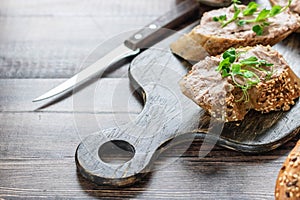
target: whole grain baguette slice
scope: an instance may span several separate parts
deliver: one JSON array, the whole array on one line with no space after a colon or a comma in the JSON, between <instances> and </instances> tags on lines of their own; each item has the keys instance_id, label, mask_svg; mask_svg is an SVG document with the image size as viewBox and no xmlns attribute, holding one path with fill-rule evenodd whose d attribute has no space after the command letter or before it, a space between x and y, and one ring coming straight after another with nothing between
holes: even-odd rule
<instances>
[{"instance_id":1,"label":"whole grain baguette slice","mask_svg":"<svg viewBox=\"0 0 300 200\"><path fill-rule=\"evenodd\" d=\"M270 64L259 67L248 65L243 66L241 69L250 71L256 74L259 79L258 83L248 88L246 94L236 83L243 85L249 80L240 75L223 77L220 72L216 70L220 63L225 59L221 56L209 56L199 62L193 66L191 71L180 81L181 90L185 95L208 112L212 117L226 121L226 122L243 120L248 111L252 109L265 113L282 110L287 111L295 103L294 100L300 96L300 80L291 69L280 54L269 46L258 45L254 47L246 47L235 49L237 55L239 55L234 64L238 63L242 60L253 57ZM267 71L272 72L268 75Z\"/></svg>"},{"instance_id":2,"label":"whole grain baguette slice","mask_svg":"<svg viewBox=\"0 0 300 200\"><path fill-rule=\"evenodd\" d=\"M214 20L214 18L225 14L229 20L234 16L234 9L233 5L228 7L214 10L204 13L199 25L194 28L191 32L182 37L185 39L180 39L171 44L171 50L176 54L186 59L190 58L191 51L187 49L197 49L195 46L202 48L210 55L217 55L232 47L237 48L243 46L254 46L258 44L267 45L273 45L286 38L290 34L300 27L300 19L298 15L287 10L273 17L268 18L267 21L270 25L265 27L262 35L257 35L252 29L252 27L261 23L248 23L241 26L234 22L231 23L224 27L222 27L221 23ZM201 54L197 57L193 56L193 61L198 61L204 58L206 54ZM258 11L252 16L247 16L245 19L257 17ZM247 7L244 5L238 5L238 8L242 10ZM193 41L188 43L185 41ZM192 54L196 55L197 53Z\"/></svg>"},{"instance_id":3,"label":"whole grain baguette slice","mask_svg":"<svg viewBox=\"0 0 300 200\"><path fill-rule=\"evenodd\" d=\"M296 145L293 149L289 154L280 170L276 181L275 194L275 199L278 200L299 200L300 198L300 140L299 140Z\"/></svg>"}]
</instances>

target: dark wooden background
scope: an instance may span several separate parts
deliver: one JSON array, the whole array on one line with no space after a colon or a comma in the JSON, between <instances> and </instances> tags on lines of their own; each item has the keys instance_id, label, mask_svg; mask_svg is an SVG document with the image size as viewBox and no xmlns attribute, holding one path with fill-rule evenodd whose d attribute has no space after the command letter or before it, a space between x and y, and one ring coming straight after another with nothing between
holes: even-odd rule
<instances>
[{"instance_id":1,"label":"dark wooden background","mask_svg":"<svg viewBox=\"0 0 300 200\"><path fill-rule=\"evenodd\" d=\"M245 154L217 147L203 159L198 158L200 142L194 142L184 154L172 164L162 167L176 156L174 152L181 150L179 146L165 152L155 164L155 170L140 182L130 187L114 188L107 186L98 186L87 181L78 174L74 160L74 154L81 137L98 130L94 127L83 124L75 124L72 97L68 97L59 102L50 104L39 110L46 102L36 103L30 101L78 72L81 64L91 51L107 39L122 32L140 28L176 5L176 0L64 0L1 0L0 5L0 199L41 199L45 198L62 199L114 199L121 198L142 199L146 198L175 199L272 199L277 174L285 158L294 145L298 138L273 151L258 155ZM109 127L128 122L142 110L142 104L133 95L126 75L128 63L120 69L111 71L100 82L96 92L97 103L93 110L83 104L76 116L87 118L96 116L102 128ZM115 96L115 88L118 88L118 99L111 103L111 99ZM93 85L88 85L81 93L88 91Z\"/></svg>"}]
</instances>

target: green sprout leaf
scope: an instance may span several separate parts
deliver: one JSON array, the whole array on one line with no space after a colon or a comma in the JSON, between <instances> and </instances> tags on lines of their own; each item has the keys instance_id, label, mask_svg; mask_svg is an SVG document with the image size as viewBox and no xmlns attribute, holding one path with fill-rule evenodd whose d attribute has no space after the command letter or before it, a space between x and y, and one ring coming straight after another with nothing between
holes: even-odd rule
<instances>
[{"instance_id":1,"label":"green sprout leaf","mask_svg":"<svg viewBox=\"0 0 300 200\"><path fill-rule=\"evenodd\" d=\"M240 61L241 64L246 65L254 65L258 64L258 58L254 56L252 56L248 58Z\"/></svg>"},{"instance_id":2,"label":"green sprout leaf","mask_svg":"<svg viewBox=\"0 0 300 200\"><path fill-rule=\"evenodd\" d=\"M223 60L224 59L228 58L229 62L232 63L236 60L236 52L234 48L230 48L230 49L224 52L222 58L223 56Z\"/></svg>"},{"instance_id":3,"label":"green sprout leaf","mask_svg":"<svg viewBox=\"0 0 300 200\"><path fill-rule=\"evenodd\" d=\"M254 75L254 73L250 71L245 71L243 74L244 77L247 78L252 78Z\"/></svg>"},{"instance_id":4,"label":"green sprout leaf","mask_svg":"<svg viewBox=\"0 0 300 200\"><path fill-rule=\"evenodd\" d=\"M230 76L230 74L227 69L223 69L221 74L223 78L229 76Z\"/></svg>"},{"instance_id":5,"label":"green sprout leaf","mask_svg":"<svg viewBox=\"0 0 300 200\"><path fill-rule=\"evenodd\" d=\"M223 21L227 19L227 16L226 15L222 15L218 18Z\"/></svg>"},{"instance_id":6,"label":"green sprout leaf","mask_svg":"<svg viewBox=\"0 0 300 200\"><path fill-rule=\"evenodd\" d=\"M227 18L227 16L225 15L221 15L218 17L213 17L213 20L217 22L222 22L226 20Z\"/></svg>"},{"instance_id":7,"label":"green sprout leaf","mask_svg":"<svg viewBox=\"0 0 300 200\"><path fill-rule=\"evenodd\" d=\"M265 20L268 18L270 12L271 11L266 9L266 8L262 10L261 10L255 20L257 22Z\"/></svg>"},{"instance_id":8,"label":"green sprout leaf","mask_svg":"<svg viewBox=\"0 0 300 200\"><path fill-rule=\"evenodd\" d=\"M268 62L264 60L260 60L258 64L260 66L272 66L275 64L269 63Z\"/></svg>"},{"instance_id":9,"label":"green sprout leaf","mask_svg":"<svg viewBox=\"0 0 300 200\"><path fill-rule=\"evenodd\" d=\"M247 7L243 12L243 15L246 16L252 15L257 11L258 5L258 4L254 2L250 2Z\"/></svg>"},{"instance_id":10,"label":"green sprout leaf","mask_svg":"<svg viewBox=\"0 0 300 200\"><path fill-rule=\"evenodd\" d=\"M275 5L275 7L274 5L270 11L269 16L272 17L273 17L281 12L282 8L281 6L277 5Z\"/></svg>"},{"instance_id":11,"label":"green sprout leaf","mask_svg":"<svg viewBox=\"0 0 300 200\"><path fill-rule=\"evenodd\" d=\"M247 22L244 20L239 20L237 24L239 25L237 26L242 26L246 24Z\"/></svg>"},{"instance_id":12,"label":"green sprout leaf","mask_svg":"<svg viewBox=\"0 0 300 200\"><path fill-rule=\"evenodd\" d=\"M237 0L232 0L232 3L235 4L241 4L241 1Z\"/></svg>"},{"instance_id":13,"label":"green sprout leaf","mask_svg":"<svg viewBox=\"0 0 300 200\"><path fill-rule=\"evenodd\" d=\"M229 70L231 63L229 60L229 58L225 58L227 59L223 59L220 63L217 69L217 71L221 71L225 69L225 70L229 71Z\"/></svg>"},{"instance_id":14,"label":"green sprout leaf","mask_svg":"<svg viewBox=\"0 0 300 200\"><path fill-rule=\"evenodd\" d=\"M241 64L232 64L231 68L232 74L236 75L241 74Z\"/></svg>"},{"instance_id":15,"label":"green sprout leaf","mask_svg":"<svg viewBox=\"0 0 300 200\"><path fill-rule=\"evenodd\" d=\"M264 30L263 26L259 25L256 25L252 27L252 29L256 34L260 36L263 35L263 30Z\"/></svg>"}]
</instances>

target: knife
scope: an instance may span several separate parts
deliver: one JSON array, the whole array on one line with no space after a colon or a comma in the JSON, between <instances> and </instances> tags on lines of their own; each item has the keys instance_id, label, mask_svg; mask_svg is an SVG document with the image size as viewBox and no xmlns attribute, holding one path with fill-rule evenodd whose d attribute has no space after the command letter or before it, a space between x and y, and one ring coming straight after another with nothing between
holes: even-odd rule
<instances>
[{"instance_id":1,"label":"knife","mask_svg":"<svg viewBox=\"0 0 300 200\"><path fill-rule=\"evenodd\" d=\"M176 5L175 8L165 14L146 26L142 29L134 34L117 47L95 62L64 82L42 95L33 100L33 102L44 100L62 93L69 91L82 84L88 80L102 73L106 70L108 66L130 56L137 55L143 49L151 46L169 36L164 30L169 29L175 29L186 23L199 17L200 11L198 2L194 0L186 0Z\"/></svg>"}]
</instances>

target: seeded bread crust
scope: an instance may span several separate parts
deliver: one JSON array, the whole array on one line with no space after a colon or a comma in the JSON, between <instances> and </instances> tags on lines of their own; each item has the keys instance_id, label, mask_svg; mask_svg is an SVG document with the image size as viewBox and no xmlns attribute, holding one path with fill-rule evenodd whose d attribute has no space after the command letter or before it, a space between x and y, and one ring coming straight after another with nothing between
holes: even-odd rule
<instances>
[{"instance_id":1,"label":"seeded bread crust","mask_svg":"<svg viewBox=\"0 0 300 200\"><path fill-rule=\"evenodd\" d=\"M300 198L300 141L298 141L296 145L290 153L284 163L278 175L276 183L275 192L275 199L278 200L299 200Z\"/></svg>"},{"instance_id":2,"label":"seeded bread crust","mask_svg":"<svg viewBox=\"0 0 300 200\"><path fill-rule=\"evenodd\" d=\"M300 80L290 68L284 59L279 53L268 46L258 45L254 47L248 47L236 49L237 52L246 52L243 59L253 56L273 64L274 72L270 79L266 80L262 79L257 85L251 87L248 91L249 97L249 101L246 102L242 100L244 94L240 88L235 86L235 85L230 77L222 78L221 74L216 69L221 61L220 56L211 56L206 58L193 66L192 70L181 80L180 84L182 92L200 106L211 114L215 118L225 120L226 122L243 120L248 111L252 109L265 113L272 111L277 111L281 110L286 111L290 109L290 106L295 104L294 100L300 96ZM253 71L259 76L264 75L259 72Z\"/></svg>"}]
</instances>

